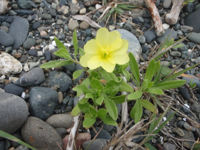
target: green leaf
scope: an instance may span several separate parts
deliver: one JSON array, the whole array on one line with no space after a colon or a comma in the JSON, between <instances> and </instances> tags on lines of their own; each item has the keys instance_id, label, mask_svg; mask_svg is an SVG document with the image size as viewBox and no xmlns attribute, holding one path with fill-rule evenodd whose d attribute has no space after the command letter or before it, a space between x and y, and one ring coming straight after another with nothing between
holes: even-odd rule
<instances>
[{"instance_id":1,"label":"green leaf","mask_svg":"<svg viewBox=\"0 0 200 150\"><path fill-rule=\"evenodd\" d=\"M89 110L90 114L94 117L98 116L97 115L97 112L95 108L91 105L90 104Z\"/></svg>"},{"instance_id":2,"label":"green leaf","mask_svg":"<svg viewBox=\"0 0 200 150\"><path fill-rule=\"evenodd\" d=\"M79 109L78 104L73 108L73 109L71 113L71 115L75 117L76 116L80 113L81 110Z\"/></svg>"},{"instance_id":3,"label":"green leaf","mask_svg":"<svg viewBox=\"0 0 200 150\"><path fill-rule=\"evenodd\" d=\"M154 75L156 66L154 59L152 59L149 64L146 72L144 80L145 79L147 79L150 83L152 79L155 74Z\"/></svg>"},{"instance_id":4,"label":"green leaf","mask_svg":"<svg viewBox=\"0 0 200 150\"><path fill-rule=\"evenodd\" d=\"M109 114L112 118L114 120L116 120L118 116L118 111L115 103L111 100L104 96L104 100L105 106Z\"/></svg>"},{"instance_id":5,"label":"green leaf","mask_svg":"<svg viewBox=\"0 0 200 150\"><path fill-rule=\"evenodd\" d=\"M90 128L96 121L97 120L93 117L90 117L86 119L83 121L83 127L86 128Z\"/></svg>"},{"instance_id":6,"label":"green leaf","mask_svg":"<svg viewBox=\"0 0 200 150\"><path fill-rule=\"evenodd\" d=\"M77 37L76 30L74 30L73 35L73 39L74 53L74 54L75 59L78 53L78 44Z\"/></svg>"},{"instance_id":7,"label":"green leaf","mask_svg":"<svg viewBox=\"0 0 200 150\"><path fill-rule=\"evenodd\" d=\"M142 116L143 110L142 106L139 99L137 100L136 101L136 102L134 106L131 110L130 115L133 120L134 118L135 123L138 123L140 120Z\"/></svg>"},{"instance_id":8,"label":"green leaf","mask_svg":"<svg viewBox=\"0 0 200 150\"><path fill-rule=\"evenodd\" d=\"M119 82L113 81L115 80L109 80L111 81L107 82L106 86L105 86L103 91L108 94L110 94L116 91L118 91L118 90L120 86Z\"/></svg>"},{"instance_id":9,"label":"green leaf","mask_svg":"<svg viewBox=\"0 0 200 150\"><path fill-rule=\"evenodd\" d=\"M149 82L148 79L144 79L141 87L141 88L144 92L148 87Z\"/></svg>"},{"instance_id":10,"label":"green leaf","mask_svg":"<svg viewBox=\"0 0 200 150\"><path fill-rule=\"evenodd\" d=\"M94 99L94 94L91 93L87 93L85 96L85 98L89 98Z\"/></svg>"},{"instance_id":11,"label":"green leaf","mask_svg":"<svg viewBox=\"0 0 200 150\"><path fill-rule=\"evenodd\" d=\"M96 101L97 104L100 105L102 104L104 98L103 95L99 95L101 96L97 98Z\"/></svg>"},{"instance_id":12,"label":"green leaf","mask_svg":"<svg viewBox=\"0 0 200 150\"><path fill-rule=\"evenodd\" d=\"M107 114L107 110L105 109L100 108L97 113L97 117L101 118L101 119L105 118L106 114Z\"/></svg>"},{"instance_id":13,"label":"green leaf","mask_svg":"<svg viewBox=\"0 0 200 150\"><path fill-rule=\"evenodd\" d=\"M91 88L95 90L99 90L102 91L103 90L103 86L100 81L94 78L91 80Z\"/></svg>"},{"instance_id":14,"label":"green leaf","mask_svg":"<svg viewBox=\"0 0 200 150\"><path fill-rule=\"evenodd\" d=\"M114 73L109 73L104 70L100 70L99 73L100 71L101 77L102 77L108 82L111 80L117 81L117 78Z\"/></svg>"},{"instance_id":15,"label":"green leaf","mask_svg":"<svg viewBox=\"0 0 200 150\"><path fill-rule=\"evenodd\" d=\"M55 36L54 39L58 48L61 49L63 49L67 50L67 49L62 42L60 42Z\"/></svg>"},{"instance_id":16,"label":"green leaf","mask_svg":"<svg viewBox=\"0 0 200 150\"><path fill-rule=\"evenodd\" d=\"M84 70L78 70L74 72L73 75L73 79L77 79L82 73Z\"/></svg>"},{"instance_id":17,"label":"green leaf","mask_svg":"<svg viewBox=\"0 0 200 150\"><path fill-rule=\"evenodd\" d=\"M85 53L83 49L79 47L79 54L81 58Z\"/></svg>"},{"instance_id":18,"label":"green leaf","mask_svg":"<svg viewBox=\"0 0 200 150\"><path fill-rule=\"evenodd\" d=\"M89 78L85 78L87 79L83 80L81 84L84 84L87 88L90 84L90 82Z\"/></svg>"},{"instance_id":19,"label":"green leaf","mask_svg":"<svg viewBox=\"0 0 200 150\"><path fill-rule=\"evenodd\" d=\"M128 82L130 79L130 73L126 70L121 71L123 72L123 74L127 80Z\"/></svg>"},{"instance_id":20,"label":"green leaf","mask_svg":"<svg viewBox=\"0 0 200 150\"><path fill-rule=\"evenodd\" d=\"M128 100L133 100L138 99L142 96L143 92L140 90L137 91L128 95Z\"/></svg>"},{"instance_id":21,"label":"green leaf","mask_svg":"<svg viewBox=\"0 0 200 150\"><path fill-rule=\"evenodd\" d=\"M157 84L152 87L154 88L158 88L162 90L172 89L175 88L180 87L186 83L186 81L184 80L175 80L171 81L167 81L160 83Z\"/></svg>"},{"instance_id":22,"label":"green leaf","mask_svg":"<svg viewBox=\"0 0 200 150\"><path fill-rule=\"evenodd\" d=\"M145 144L144 142L144 146L150 150L158 150L150 144L146 142Z\"/></svg>"},{"instance_id":23,"label":"green leaf","mask_svg":"<svg viewBox=\"0 0 200 150\"><path fill-rule=\"evenodd\" d=\"M148 84L148 88L151 88L153 86L154 82L149 82Z\"/></svg>"},{"instance_id":24,"label":"green leaf","mask_svg":"<svg viewBox=\"0 0 200 150\"><path fill-rule=\"evenodd\" d=\"M161 89L157 88L150 88L146 90L147 92L158 95L163 95L164 93Z\"/></svg>"},{"instance_id":25,"label":"green leaf","mask_svg":"<svg viewBox=\"0 0 200 150\"><path fill-rule=\"evenodd\" d=\"M135 84L139 86L140 84L140 80L139 76L140 78L139 71L138 64L133 54L131 53L129 53L129 57L130 59L129 63L131 71L134 77L135 78L137 83Z\"/></svg>"},{"instance_id":26,"label":"green leaf","mask_svg":"<svg viewBox=\"0 0 200 150\"><path fill-rule=\"evenodd\" d=\"M90 106L92 106L88 103L83 103L85 104L78 103L78 106L80 110L84 113L90 113Z\"/></svg>"},{"instance_id":27,"label":"green leaf","mask_svg":"<svg viewBox=\"0 0 200 150\"><path fill-rule=\"evenodd\" d=\"M93 70L90 70L86 71L90 74L89 78L90 82L93 78L101 80L100 79L100 77L99 73Z\"/></svg>"},{"instance_id":28,"label":"green leaf","mask_svg":"<svg viewBox=\"0 0 200 150\"><path fill-rule=\"evenodd\" d=\"M12 141L16 142L29 148L33 150L35 150L37 149L33 147L24 142L17 138L1 130L0 131L0 137L2 137Z\"/></svg>"},{"instance_id":29,"label":"green leaf","mask_svg":"<svg viewBox=\"0 0 200 150\"><path fill-rule=\"evenodd\" d=\"M146 109L152 112L155 112L156 111L156 107L150 102L146 100L140 100L142 106Z\"/></svg>"},{"instance_id":30,"label":"green leaf","mask_svg":"<svg viewBox=\"0 0 200 150\"><path fill-rule=\"evenodd\" d=\"M156 74L160 68L161 66L160 61L156 61L158 62L155 62L155 66L154 75L156 75Z\"/></svg>"},{"instance_id":31,"label":"green leaf","mask_svg":"<svg viewBox=\"0 0 200 150\"><path fill-rule=\"evenodd\" d=\"M193 148L193 150L199 150L200 148L200 143L199 143L195 144L195 146Z\"/></svg>"},{"instance_id":32,"label":"green leaf","mask_svg":"<svg viewBox=\"0 0 200 150\"><path fill-rule=\"evenodd\" d=\"M126 95L119 95L121 96L117 96L110 98L113 102L117 104L121 104L121 103L125 102Z\"/></svg>"},{"instance_id":33,"label":"green leaf","mask_svg":"<svg viewBox=\"0 0 200 150\"><path fill-rule=\"evenodd\" d=\"M83 92L86 96L87 93L93 93L93 90L86 87L87 86L83 84L79 84L81 85L78 85L71 90L73 90L78 92L77 94L78 98Z\"/></svg>"},{"instance_id":34,"label":"green leaf","mask_svg":"<svg viewBox=\"0 0 200 150\"><path fill-rule=\"evenodd\" d=\"M164 81L162 82L171 80L179 76L183 73L195 67L200 64L199 62L198 64L196 64L190 67L178 72L179 73L176 73L167 78L163 80Z\"/></svg>"},{"instance_id":35,"label":"green leaf","mask_svg":"<svg viewBox=\"0 0 200 150\"><path fill-rule=\"evenodd\" d=\"M40 66L40 68L53 68L67 65L74 63L73 62L69 60L65 60L59 61L61 60L55 60L57 61L52 61L45 63Z\"/></svg>"},{"instance_id":36,"label":"green leaf","mask_svg":"<svg viewBox=\"0 0 200 150\"><path fill-rule=\"evenodd\" d=\"M183 46L183 44L179 44L173 47L174 48L179 48Z\"/></svg>"},{"instance_id":37,"label":"green leaf","mask_svg":"<svg viewBox=\"0 0 200 150\"><path fill-rule=\"evenodd\" d=\"M110 125L118 126L116 125L118 125L115 120L114 120L108 115L107 115L103 118L102 119L102 120L105 124Z\"/></svg>"},{"instance_id":38,"label":"green leaf","mask_svg":"<svg viewBox=\"0 0 200 150\"><path fill-rule=\"evenodd\" d=\"M66 50L68 49L64 49L62 48L57 51L53 53L55 54L55 55L63 58L71 60L72 59L68 51Z\"/></svg>"},{"instance_id":39,"label":"green leaf","mask_svg":"<svg viewBox=\"0 0 200 150\"><path fill-rule=\"evenodd\" d=\"M120 82L120 87L119 91L123 92L121 91L129 92L130 93L134 91L132 87L130 86L132 85L130 85L123 80Z\"/></svg>"}]
</instances>

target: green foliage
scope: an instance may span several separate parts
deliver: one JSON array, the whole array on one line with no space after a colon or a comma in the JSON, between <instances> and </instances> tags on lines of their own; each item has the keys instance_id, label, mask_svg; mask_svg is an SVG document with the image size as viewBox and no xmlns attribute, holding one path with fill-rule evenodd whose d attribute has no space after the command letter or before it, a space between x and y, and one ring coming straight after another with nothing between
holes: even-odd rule
<instances>
[{"instance_id":1,"label":"green foliage","mask_svg":"<svg viewBox=\"0 0 200 150\"><path fill-rule=\"evenodd\" d=\"M32 150L36 150L37 149L33 147L24 142L17 138L1 130L0 131L0 137L2 137L12 141L16 142L29 148Z\"/></svg>"},{"instance_id":2,"label":"green foliage","mask_svg":"<svg viewBox=\"0 0 200 150\"><path fill-rule=\"evenodd\" d=\"M194 2L194 0L186 0L182 3L185 4L187 4L191 2Z\"/></svg>"},{"instance_id":3,"label":"green foliage","mask_svg":"<svg viewBox=\"0 0 200 150\"><path fill-rule=\"evenodd\" d=\"M79 77L82 73L84 70L78 70L74 72L73 75L73 79L75 79Z\"/></svg>"},{"instance_id":4,"label":"green foliage","mask_svg":"<svg viewBox=\"0 0 200 150\"><path fill-rule=\"evenodd\" d=\"M51 61L41 65L40 68L53 68L67 65L74 63L73 62L69 60L65 60L61 61L59 60L55 60L57 61Z\"/></svg>"},{"instance_id":5,"label":"green foliage","mask_svg":"<svg viewBox=\"0 0 200 150\"><path fill-rule=\"evenodd\" d=\"M74 30L73 35L73 42L74 50L74 54L75 60L78 53L78 44L77 37L76 30Z\"/></svg>"}]
</instances>

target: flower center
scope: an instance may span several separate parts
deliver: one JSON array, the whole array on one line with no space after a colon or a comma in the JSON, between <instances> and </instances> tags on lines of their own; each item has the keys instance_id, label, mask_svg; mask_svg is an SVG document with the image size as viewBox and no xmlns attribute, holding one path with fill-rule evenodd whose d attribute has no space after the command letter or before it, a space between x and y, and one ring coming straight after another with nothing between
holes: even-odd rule
<instances>
[{"instance_id":1,"label":"flower center","mask_svg":"<svg viewBox=\"0 0 200 150\"><path fill-rule=\"evenodd\" d=\"M102 47L101 50L101 54L102 58L107 58L111 49L110 50L108 45L106 48Z\"/></svg>"}]
</instances>

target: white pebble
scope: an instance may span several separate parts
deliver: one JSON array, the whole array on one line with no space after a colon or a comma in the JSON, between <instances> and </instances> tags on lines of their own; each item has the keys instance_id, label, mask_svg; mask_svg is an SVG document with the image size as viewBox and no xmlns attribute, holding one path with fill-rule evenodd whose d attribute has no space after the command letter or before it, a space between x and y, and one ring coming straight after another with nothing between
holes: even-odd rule
<instances>
[{"instance_id":1,"label":"white pebble","mask_svg":"<svg viewBox=\"0 0 200 150\"><path fill-rule=\"evenodd\" d=\"M189 109L191 107L187 104L184 104L185 107Z\"/></svg>"},{"instance_id":2,"label":"white pebble","mask_svg":"<svg viewBox=\"0 0 200 150\"><path fill-rule=\"evenodd\" d=\"M3 75L0 77L0 81L1 80L5 79L5 75Z\"/></svg>"},{"instance_id":3,"label":"white pebble","mask_svg":"<svg viewBox=\"0 0 200 150\"><path fill-rule=\"evenodd\" d=\"M56 42L54 41L52 41L52 43L55 47L56 46Z\"/></svg>"},{"instance_id":4,"label":"white pebble","mask_svg":"<svg viewBox=\"0 0 200 150\"><path fill-rule=\"evenodd\" d=\"M169 25L165 23L163 24L162 25L164 29L165 30L169 29Z\"/></svg>"},{"instance_id":5,"label":"white pebble","mask_svg":"<svg viewBox=\"0 0 200 150\"><path fill-rule=\"evenodd\" d=\"M11 83L16 83L19 78L15 77L9 77L9 81L13 82Z\"/></svg>"},{"instance_id":6,"label":"white pebble","mask_svg":"<svg viewBox=\"0 0 200 150\"><path fill-rule=\"evenodd\" d=\"M29 71L30 70L28 65L29 64L25 63L24 68L23 68L25 72Z\"/></svg>"},{"instance_id":7,"label":"white pebble","mask_svg":"<svg viewBox=\"0 0 200 150\"><path fill-rule=\"evenodd\" d=\"M183 121L186 121L186 118L183 118Z\"/></svg>"},{"instance_id":8,"label":"white pebble","mask_svg":"<svg viewBox=\"0 0 200 150\"><path fill-rule=\"evenodd\" d=\"M37 51L37 56L43 56L43 52L41 51Z\"/></svg>"},{"instance_id":9,"label":"white pebble","mask_svg":"<svg viewBox=\"0 0 200 150\"><path fill-rule=\"evenodd\" d=\"M55 49L55 46L52 44L49 45L49 50L51 50Z\"/></svg>"},{"instance_id":10,"label":"white pebble","mask_svg":"<svg viewBox=\"0 0 200 150\"><path fill-rule=\"evenodd\" d=\"M101 8L103 6L99 4L96 4L95 7L97 9ZM105 9L101 9L97 11L102 12L105 11L103 10Z\"/></svg>"},{"instance_id":11,"label":"white pebble","mask_svg":"<svg viewBox=\"0 0 200 150\"><path fill-rule=\"evenodd\" d=\"M163 117L163 121L166 121L168 119L165 117Z\"/></svg>"},{"instance_id":12,"label":"white pebble","mask_svg":"<svg viewBox=\"0 0 200 150\"><path fill-rule=\"evenodd\" d=\"M22 93L21 97L24 98L25 98L25 92L22 92Z\"/></svg>"}]
</instances>

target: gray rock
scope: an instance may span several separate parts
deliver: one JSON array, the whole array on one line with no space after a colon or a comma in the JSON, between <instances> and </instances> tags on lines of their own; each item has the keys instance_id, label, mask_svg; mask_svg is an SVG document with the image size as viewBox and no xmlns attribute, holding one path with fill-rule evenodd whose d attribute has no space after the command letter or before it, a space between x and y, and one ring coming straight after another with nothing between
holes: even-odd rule
<instances>
[{"instance_id":1,"label":"gray rock","mask_svg":"<svg viewBox=\"0 0 200 150\"><path fill-rule=\"evenodd\" d=\"M17 3L20 8L24 9L28 9L32 8L32 4L31 1L23 0L18 0Z\"/></svg>"},{"instance_id":2,"label":"gray rock","mask_svg":"<svg viewBox=\"0 0 200 150\"><path fill-rule=\"evenodd\" d=\"M153 41L156 37L156 36L155 32L151 31L146 31L145 30L144 35L146 39L146 42L149 43Z\"/></svg>"},{"instance_id":3,"label":"gray rock","mask_svg":"<svg viewBox=\"0 0 200 150\"><path fill-rule=\"evenodd\" d=\"M93 139L99 131L101 132L97 135L96 139L97 138L108 139L108 141L111 137L111 136L107 131L103 129L100 131L101 128L97 127L95 127L95 131L96 129L97 133L93 130L90 132L92 139Z\"/></svg>"},{"instance_id":4,"label":"gray rock","mask_svg":"<svg viewBox=\"0 0 200 150\"><path fill-rule=\"evenodd\" d=\"M41 68L34 68L32 69L27 73L20 77L15 84L22 86L27 86L38 85L42 83L43 81L44 83L45 77L43 71Z\"/></svg>"},{"instance_id":5,"label":"gray rock","mask_svg":"<svg viewBox=\"0 0 200 150\"><path fill-rule=\"evenodd\" d=\"M36 42L35 39L31 38L27 38L27 40L23 43L23 47L26 49L30 49L31 47L35 45Z\"/></svg>"},{"instance_id":6,"label":"gray rock","mask_svg":"<svg viewBox=\"0 0 200 150\"><path fill-rule=\"evenodd\" d=\"M15 94L13 95L21 96L22 93L24 89L21 87L17 85L10 83L6 85L5 85L4 89L6 93Z\"/></svg>"},{"instance_id":7,"label":"gray rock","mask_svg":"<svg viewBox=\"0 0 200 150\"><path fill-rule=\"evenodd\" d=\"M60 89L58 89L62 92L64 92L68 90L72 84L72 82L71 78L64 73L63 72L51 71L49 74L48 79L47 77L44 84L46 84L50 86L50 87L54 87L55 85L59 85Z\"/></svg>"},{"instance_id":8,"label":"gray rock","mask_svg":"<svg viewBox=\"0 0 200 150\"><path fill-rule=\"evenodd\" d=\"M18 49L24 42L26 38L28 33L29 25L28 21L24 18L18 16L14 16L14 20L10 26L8 34L12 36L14 39L13 49Z\"/></svg>"},{"instance_id":9,"label":"gray rock","mask_svg":"<svg viewBox=\"0 0 200 150\"><path fill-rule=\"evenodd\" d=\"M19 145L15 150L29 150L29 148L23 145Z\"/></svg>"},{"instance_id":10,"label":"gray rock","mask_svg":"<svg viewBox=\"0 0 200 150\"><path fill-rule=\"evenodd\" d=\"M81 8L77 5L73 3L71 3L70 6L70 11L72 15L74 15L78 13L80 9Z\"/></svg>"},{"instance_id":11,"label":"gray rock","mask_svg":"<svg viewBox=\"0 0 200 150\"><path fill-rule=\"evenodd\" d=\"M192 131L189 131L182 129L184 133L184 136L180 138L182 139L186 139L193 140L195 141L195 138ZM194 142L186 141L184 141L183 144L183 146L189 149L191 149Z\"/></svg>"},{"instance_id":12,"label":"gray rock","mask_svg":"<svg viewBox=\"0 0 200 150\"><path fill-rule=\"evenodd\" d=\"M139 58L140 60L139 55L141 54L142 50L141 46L136 36L134 35L130 32L123 29L119 29L115 30L118 31L121 35L122 39L126 39L129 43L129 46L127 52L131 52L135 57L137 62L139 63Z\"/></svg>"},{"instance_id":13,"label":"gray rock","mask_svg":"<svg viewBox=\"0 0 200 150\"><path fill-rule=\"evenodd\" d=\"M14 40L12 36L7 33L3 30L0 30L0 44L4 45L5 46L10 46L14 44Z\"/></svg>"},{"instance_id":14,"label":"gray rock","mask_svg":"<svg viewBox=\"0 0 200 150\"><path fill-rule=\"evenodd\" d=\"M199 16L200 12L200 9L199 9L194 12L188 15L185 19L185 24L189 26L193 27L193 31L199 33L200 31L200 14Z\"/></svg>"},{"instance_id":15,"label":"gray rock","mask_svg":"<svg viewBox=\"0 0 200 150\"><path fill-rule=\"evenodd\" d=\"M64 67L71 72L74 72L75 71L75 67L76 67L75 63L73 63L69 65L65 65Z\"/></svg>"},{"instance_id":16,"label":"gray rock","mask_svg":"<svg viewBox=\"0 0 200 150\"><path fill-rule=\"evenodd\" d=\"M194 28L189 26L183 25L181 25L181 31L186 32L187 33L192 31L193 29Z\"/></svg>"},{"instance_id":17,"label":"gray rock","mask_svg":"<svg viewBox=\"0 0 200 150\"><path fill-rule=\"evenodd\" d=\"M174 57L178 57L181 56L181 52L177 51L172 51L171 50L170 55Z\"/></svg>"},{"instance_id":18,"label":"gray rock","mask_svg":"<svg viewBox=\"0 0 200 150\"><path fill-rule=\"evenodd\" d=\"M200 108L199 110L200 106L197 102L194 102L191 106L191 110L197 113L200 113Z\"/></svg>"},{"instance_id":19,"label":"gray rock","mask_svg":"<svg viewBox=\"0 0 200 150\"><path fill-rule=\"evenodd\" d=\"M145 1L143 0L129 0L129 1L132 5L141 6L145 6Z\"/></svg>"},{"instance_id":20,"label":"gray rock","mask_svg":"<svg viewBox=\"0 0 200 150\"><path fill-rule=\"evenodd\" d=\"M41 16L43 20L51 20L52 18L53 17L49 14L45 13L43 14L41 15L43 16Z\"/></svg>"},{"instance_id":21,"label":"gray rock","mask_svg":"<svg viewBox=\"0 0 200 150\"><path fill-rule=\"evenodd\" d=\"M62 140L60 136L56 130L54 128L43 121L35 117L28 117L27 121L26 121L21 130L21 133L24 140L27 144L29 144L38 150L60 150L59 145L62 149L63 147ZM31 138L33 140L30 140L30 136Z\"/></svg>"},{"instance_id":22,"label":"gray rock","mask_svg":"<svg viewBox=\"0 0 200 150\"><path fill-rule=\"evenodd\" d=\"M32 115L43 120L45 120L50 117L53 113L55 109L56 104L58 101L58 96L57 92L53 89L44 87L33 87L29 93L30 96L29 101L30 107L30 111L31 115Z\"/></svg>"},{"instance_id":23,"label":"gray rock","mask_svg":"<svg viewBox=\"0 0 200 150\"><path fill-rule=\"evenodd\" d=\"M156 38L156 41L159 43L163 42L167 37L169 34L170 34L169 39L170 41L172 37L173 38L176 39L177 37L177 32L173 30L169 29L167 29L163 35L159 37ZM171 35L170 33L171 32Z\"/></svg>"},{"instance_id":24,"label":"gray rock","mask_svg":"<svg viewBox=\"0 0 200 150\"><path fill-rule=\"evenodd\" d=\"M193 32L192 33L188 38L189 40L195 43L200 44L200 34Z\"/></svg>"},{"instance_id":25,"label":"gray rock","mask_svg":"<svg viewBox=\"0 0 200 150\"><path fill-rule=\"evenodd\" d=\"M107 140L106 139L102 139L98 138L100 139L91 140L84 142L82 146L83 146L84 150L86 150L86 149L89 144L89 146L87 150L100 150L107 144Z\"/></svg>"},{"instance_id":26,"label":"gray rock","mask_svg":"<svg viewBox=\"0 0 200 150\"><path fill-rule=\"evenodd\" d=\"M168 67L169 63L169 61L162 61L160 62L161 66L166 67Z\"/></svg>"},{"instance_id":27,"label":"gray rock","mask_svg":"<svg viewBox=\"0 0 200 150\"><path fill-rule=\"evenodd\" d=\"M163 150L176 150L176 146L173 144L166 142L163 146Z\"/></svg>"},{"instance_id":28,"label":"gray rock","mask_svg":"<svg viewBox=\"0 0 200 150\"><path fill-rule=\"evenodd\" d=\"M140 35L139 37L139 41L141 44L145 44L146 42L146 38L144 36Z\"/></svg>"},{"instance_id":29,"label":"gray rock","mask_svg":"<svg viewBox=\"0 0 200 150\"><path fill-rule=\"evenodd\" d=\"M46 124L47 123L53 127L56 128L63 128L67 129L71 127L73 121L73 117L69 114L56 114L54 115L53 115L46 120Z\"/></svg>"},{"instance_id":30,"label":"gray rock","mask_svg":"<svg viewBox=\"0 0 200 150\"><path fill-rule=\"evenodd\" d=\"M56 128L54 129L58 132L62 139L67 135L67 132L65 128Z\"/></svg>"},{"instance_id":31,"label":"gray rock","mask_svg":"<svg viewBox=\"0 0 200 150\"><path fill-rule=\"evenodd\" d=\"M193 77L195 78L192 78L184 77L181 79L186 80L186 81L189 85L190 82L195 83L196 83L196 87L198 92L200 92L200 83L199 79L195 76L191 74L187 74Z\"/></svg>"},{"instance_id":32,"label":"gray rock","mask_svg":"<svg viewBox=\"0 0 200 150\"><path fill-rule=\"evenodd\" d=\"M172 0L164 0L163 5L164 8L169 8L171 4Z\"/></svg>"},{"instance_id":33,"label":"gray rock","mask_svg":"<svg viewBox=\"0 0 200 150\"><path fill-rule=\"evenodd\" d=\"M0 129L10 134L14 133L15 132L23 125L27 118L29 113L28 112L28 108L26 102L21 98L12 94L8 94L8 93L1 92L0 95L0 121Z\"/></svg>"},{"instance_id":34,"label":"gray rock","mask_svg":"<svg viewBox=\"0 0 200 150\"><path fill-rule=\"evenodd\" d=\"M1 141L0 142L0 148L1 150L5 150L4 147L5 144L3 140Z\"/></svg>"},{"instance_id":35,"label":"gray rock","mask_svg":"<svg viewBox=\"0 0 200 150\"><path fill-rule=\"evenodd\" d=\"M74 20L68 23L68 25L69 29L73 31L78 28L79 28L79 24L77 20Z\"/></svg>"}]
</instances>

